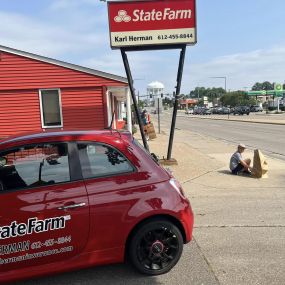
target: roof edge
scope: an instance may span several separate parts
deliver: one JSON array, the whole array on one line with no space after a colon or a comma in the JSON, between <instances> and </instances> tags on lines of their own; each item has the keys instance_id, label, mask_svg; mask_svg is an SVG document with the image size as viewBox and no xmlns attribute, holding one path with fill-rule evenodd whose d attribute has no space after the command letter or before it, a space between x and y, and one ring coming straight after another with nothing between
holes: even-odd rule
<instances>
[{"instance_id":1,"label":"roof edge","mask_svg":"<svg viewBox=\"0 0 285 285\"><path fill-rule=\"evenodd\" d=\"M1 51L32 59L37 60L55 65L78 71L105 78L106 78L128 84L128 81L126 77L124 77L104 72L93 69L70 63L58 60L43 56L31 53L0 45L0 51Z\"/></svg>"}]
</instances>

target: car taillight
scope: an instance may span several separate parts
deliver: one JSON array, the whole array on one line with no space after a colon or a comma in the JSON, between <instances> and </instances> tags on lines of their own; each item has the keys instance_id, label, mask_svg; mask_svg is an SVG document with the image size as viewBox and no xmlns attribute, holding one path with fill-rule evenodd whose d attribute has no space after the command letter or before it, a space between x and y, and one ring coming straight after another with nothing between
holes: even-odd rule
<instances>
[{"instance_id":1,"label":"car taillight","mask_svg":"<svg viewBox=\"0 0 285 285\"><path fill-rule=\"evenodd\" d=\"M185 195L183 189L181 185L175 178L171 178L169 181L170 183L177 192L185 198Z\"/></svg>"}]
</instances>

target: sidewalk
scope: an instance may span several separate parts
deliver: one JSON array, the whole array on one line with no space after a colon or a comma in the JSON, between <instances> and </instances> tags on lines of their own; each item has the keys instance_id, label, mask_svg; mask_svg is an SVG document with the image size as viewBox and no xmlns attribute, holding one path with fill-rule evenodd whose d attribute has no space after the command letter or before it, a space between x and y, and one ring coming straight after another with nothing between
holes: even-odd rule
<instances>
[{"instance_id":1,"label":"sidewalk","mask_svg":"<svg viewBox=\"0 0 285 285\"><path fill-rule=\"evenodd\" d=\"M284 209L285 199L285 162L277 159L266 158L269 164L269 179L256 179L248 177L231 175L228 170L229 159L237 146L232 145L207 137L187 131L176 130L172 157L177 158L179 165L171 167L175 175L182 183L185 191L190 199L195 215L195 224L194 237L218 279L221 284L283 284L285 279L285 213ZM155 140L150 142L150 149L162 158L167 153L168 135L164 132ZM247 150L243 157L252 157L254 152Z\"/></svg>"},{"instance_id":2,"label":"sidewalk","mask_svg":"<svg viewBox=\"0 0 285 285\"><path fill-rule=\"evenodd\" d=\"M244 122L255 123L271 124L278 125L285 125L285 113L279 114L251 113L249 116L245 115L242 116L230 114L230 116L226 115L214 115L216 114L208 115L189 115L185 114L185 111L179 109L178 116L184 116L193 119L219 120L232 121Z\"/></svg>"}]
</instances>

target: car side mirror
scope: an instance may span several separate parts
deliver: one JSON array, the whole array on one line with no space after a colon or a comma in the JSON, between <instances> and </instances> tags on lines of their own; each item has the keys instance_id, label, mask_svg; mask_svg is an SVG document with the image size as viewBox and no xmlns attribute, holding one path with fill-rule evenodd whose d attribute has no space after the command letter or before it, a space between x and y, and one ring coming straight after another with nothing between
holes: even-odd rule
<instances>
[{"instance_id":1,"label":"car side mirror","mask_svg":"<svg viewBox=\"0 0 285 285\"><path fill-rule=\"evenodd\" d=\"M7 159L4 157L0 157L0 167L2 167L6 165L7 163Z\"/></svg>"}]
</instances>

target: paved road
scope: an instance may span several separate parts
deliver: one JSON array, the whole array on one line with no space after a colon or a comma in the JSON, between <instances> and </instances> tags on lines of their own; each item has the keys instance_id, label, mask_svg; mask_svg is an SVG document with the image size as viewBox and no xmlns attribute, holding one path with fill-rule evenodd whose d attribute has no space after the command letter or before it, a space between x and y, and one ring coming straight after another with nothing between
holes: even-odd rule
<instances>
[{"instance_id":1,"label":"paved road","mask_svg":"<svg viewBox=\"0 0 285 285\"><path fill-rule=\"evenodd\" d=\"M285 126L279 125L258 124L254 123L237 122L218 120L213 120L193 118L180 115L177 119L176 127L180 129L190 130L191 131L234 143L242 142L250 148L255 149L257 148L263 151L265 154L285 160ZM164 122L169 122L169 115L164 115Z\"/></svg>"}]
</instances>

